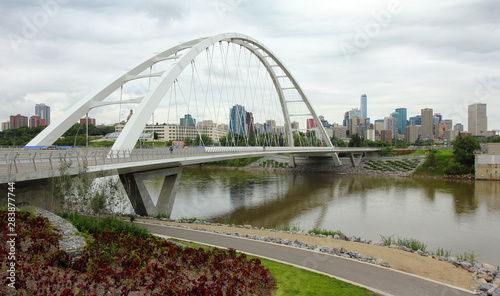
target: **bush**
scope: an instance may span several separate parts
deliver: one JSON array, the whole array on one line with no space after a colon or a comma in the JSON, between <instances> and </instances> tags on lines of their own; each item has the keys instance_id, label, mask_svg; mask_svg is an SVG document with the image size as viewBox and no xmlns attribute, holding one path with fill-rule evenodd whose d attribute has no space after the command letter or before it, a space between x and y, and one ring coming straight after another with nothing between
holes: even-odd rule
<instances>
[{"instance_id":1,"label":"bush","mask_svg":"<svg viewBox=\"0 0 500 296\"><path fill-rule=\"evenodd\" d=\"M103 219L97 219L93 217L83 216L77 213L64 213L60 216L68 220L81 232L85 232L90 234L94 234L99 233L106 231L110 231L118 233L124 232L134 234L140 237L145 238L149 236L149 233L146 228L140 227L134 224L130 224L119 218L115 217L107 217Z\"/></svg>"}]
</instances>

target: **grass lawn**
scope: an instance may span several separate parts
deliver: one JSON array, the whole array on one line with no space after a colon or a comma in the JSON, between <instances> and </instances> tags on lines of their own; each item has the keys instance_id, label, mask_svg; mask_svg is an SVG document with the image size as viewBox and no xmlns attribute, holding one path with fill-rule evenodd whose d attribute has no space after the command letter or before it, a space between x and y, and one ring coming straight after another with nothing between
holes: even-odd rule
<instances>
[{"instance_id":1,"label":"grass lawn","mask_svg":"<svg viewBox=\"0 0 500 296\"><path fill-rule=\"evenodd\" d=\"M313 296L318 295L322 295L326 296L331 295L375 295L368 290L338 280L331 277L276 262L269 260L259 258L263 266L268 268L276 282L277 288L273 296L294 295L309 295ZM255 257L249 256L251 258Z\"/></svg>"},{"instance_id":2,"label":"grass lawn","mask_svg":"<svg viewBox=\"0 0 500 296\"><path fill-rule=\"evenodd\" d=\"M426 149L420 149L415 152L410 154L407 154L399 156L397 157L407 157L418 156L422 156L426 154L424 153L428 150Z\"/></svg>"},{"instance_id":3,"label":"grass lawn","mask_svg":"<svg viewBox=\"0 0 500 296\"><path fill-rule=\"evenodd\" d=\"M345 295L374 295L373 293L363 288L346 283L328 276L273 261L252 256L248 256L247 259L259 258L261 264L269 270L275 281L277 288L274 293L273 296L296 295L309 295L313 296L320 295L324 296ZM209 247L195 243L178 240L173 240L194 248L209 248Z\"/></svg>"},{"instance_id":4,"label":"grass lawn","mask_svg":"<svg viewBox=\"0 0 500 296\"><path fill-rule=\"evenodd\" d=\"M444 176L444 171L450 162L452 158L453 154L453 150L437 150L435 157L436 157L436 165L433 167L427 167L425 163L416 169L413 175L432 176Z\"/></svg>"}]
</instances>

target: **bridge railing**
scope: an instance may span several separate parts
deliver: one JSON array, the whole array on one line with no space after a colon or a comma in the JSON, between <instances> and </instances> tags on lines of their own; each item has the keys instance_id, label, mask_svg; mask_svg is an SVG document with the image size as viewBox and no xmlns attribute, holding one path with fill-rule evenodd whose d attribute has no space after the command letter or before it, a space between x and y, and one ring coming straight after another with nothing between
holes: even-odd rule
<instances>
[{"instance_id":1,"label":"bridge railing","mask_svg":"<svg viewBox=\"0 0 500 296\"><path fill-rule=\"evenodd\" d=\"M0 149L0 175L13 175L21 173L27 173L43 171L58 171L64 164L68 167L100 166L103 165L172 158L190 157L226 153L230 153L262 151L263 147L196 147L176 148L171 151L169 147L158 147L147 149L140 149L136 148L131 151L111 151L109 147L102 148L77 148L58 150L28 149L17 148L15 149Z\"/></svg>"}]
</instances>

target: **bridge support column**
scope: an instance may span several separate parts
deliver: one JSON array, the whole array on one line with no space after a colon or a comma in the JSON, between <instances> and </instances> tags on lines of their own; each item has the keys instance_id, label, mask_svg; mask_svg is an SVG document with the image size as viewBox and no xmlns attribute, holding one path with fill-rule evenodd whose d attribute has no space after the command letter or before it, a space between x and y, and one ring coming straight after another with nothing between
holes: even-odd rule
<instances>
[{"instance_id":1,"label":"bridge support column","mask_svg":"<svg viewBox=\"0 0 500 296\"><path fill-rule=\"evenodd\" d=\"M348 154L351 161L352 166L355 167L359 165L363 156L363 152L352 152Z\"/></svg>"},{"instance_id":2,"label":"bridge support column","mask_svg":"<svg viewBox=\"0 0 500 296\"><path fill-rule=\"evenodd\" d=\"M295 167L296 167L295 156L291 155L289 157L290 161L290 165L288 166Z\"/></svg>"},{"instance_id":3,"label":"bridge support column","mask_svg":"<svg viewBox=\"0 0 500 296\"><path fill-rule=\"evenodd\" d=\"M182 172L182 167L175 167L173 168L169 168L136 173L122 174L119 175L121 181L125 189L136 214L143 216L154 216L161 213L162 214L170 215L174 204L176 191ZM144 183L145 180L150 179L164 177L163 183L158 200L156 205L155 205Z\"/></svg>"},{"instance_id":4,"label":"bridge support column","mask_svg":"<svg viewBox=\"0 0 500 296\"><path fill-rule=\"evenodd\" d=\"M338 153L332 153L332 157L334 162L334 166L341 166L342 164L342 162L338 156Z\"/></svg>"}]
</instances>

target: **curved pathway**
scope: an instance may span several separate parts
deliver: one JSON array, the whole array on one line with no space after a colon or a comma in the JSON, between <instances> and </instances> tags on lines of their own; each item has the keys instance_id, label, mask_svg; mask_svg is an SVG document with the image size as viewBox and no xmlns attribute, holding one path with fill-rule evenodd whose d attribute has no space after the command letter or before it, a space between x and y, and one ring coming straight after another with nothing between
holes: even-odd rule
<instances>
[{"instance_id":1,"label":"curved pathway","mask_svg":"<svg viewBox=\"0 0 500 296\"><path fill-rule=\"evenodd\" d=\"M374 292L385 295L403 295L407 296L416 295L466 296L475 295L473 292L391 269L340 257L297 248L219 234L146 223L136 222L147 228L151 233L210 245L225 248L232 248L239 251L317 272L366 288Z\"/></svg>"}]
</instances>

